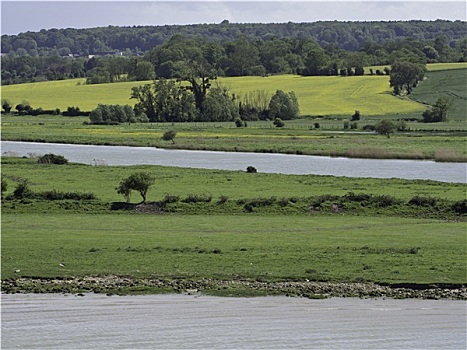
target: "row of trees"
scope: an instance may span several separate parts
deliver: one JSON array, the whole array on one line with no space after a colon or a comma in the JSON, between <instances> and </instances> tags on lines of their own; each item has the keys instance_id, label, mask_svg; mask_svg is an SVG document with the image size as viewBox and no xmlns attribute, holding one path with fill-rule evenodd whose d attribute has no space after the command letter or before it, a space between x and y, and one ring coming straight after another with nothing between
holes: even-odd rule
<instances>
[{"instance_id":1,"label":"row of trees","mask_svg":"<svg viewBox=\"0 0 467 350\"><path fill-rule=\"evenodd\" d=\"M366 43L374 43L378 45L395 40L410 38L423 42L434 42L437 38L444 37L448 46L453 47L458 39L465 38L467 33L465 22L461 21L428 21L352 22L324 21L308 23L233 23L225 20L217 24L206 24L120 27L112 26L96 28L76 29L71 28L43 30L36 32L27 32L16 35L1 35L1 53L7 53L14 52L20 55L25 53L31 56L60 55L77 54L82 56L117 50L126 53L140 53L148 51L165 42L176 33L193 38L208 38L217 43L233 41L240 35L244 35L256 41L265 41L273 37L280 38L311 38L322 47L333 45L338 49L349 51L359 51Z\"/></svg>"}]
</instances>

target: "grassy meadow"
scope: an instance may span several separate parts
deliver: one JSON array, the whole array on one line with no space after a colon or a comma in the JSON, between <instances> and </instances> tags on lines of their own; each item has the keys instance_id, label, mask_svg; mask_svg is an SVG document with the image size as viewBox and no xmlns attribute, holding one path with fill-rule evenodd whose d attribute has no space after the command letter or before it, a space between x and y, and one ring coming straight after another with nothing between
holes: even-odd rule
<instances>
[{"instance_id":1,"label":"grassy meadow","mask_svg":"<svg viewBox=\"0 0 467 350\"><path fill-rule=\"evenodd\" d=\"M275 128L271 122L249 122L247 128L238 128L232 123L145 123L113 125L88 125L82 124L89 119L56 116L18 117L4 115L2 119L2 140L19 141L141 146L185 149L256 152L263 153L278 153L369 158L434 159L438 161L467 161L467 156L465 126L465 122L449 122L426 125L422 123L406 123L411 130L418 130L419 126L427 128L427 132L398 133L390 138L373 134L343 131L344 120L316 119L300 119L286 122L284 128ZM177 132L175 143L164 141L160 138L170 128ZM358 125L374 124L377 119L362 117ZM313 128L316 122L320 122L320 129ZM434 134L433 128L438 129Z\"/></svg>"},{"instance_id":2,"label":"grassy meadow","mask_svg":"<svg viewBox=\"0 0 467 350\"><path fill-rule=\"evenodd\" d=\"M449 114L453 119L463 120L465 124L467 113L467 96L466 92L467 86L467 69L460 70L436 71L431 71L426 74L426 80L420 83L418 87L414 91L411 97L414 100L427 104L434 104L438 98L442 95L452 99L453 103L452 110Z\"/></svg>"},{"instance_id":3,"label":"grassy meadow","mask_svg":"<svg viewBox=\"0 0 467 350\"><path fill-rule=\"evenodd\" d=\"M165 215L130 215L52 214L48 215L38 214L10 214L2 216L2 278L25 276L43 277L99 275L124 275L137 277L180 278L260 279L265 281L296 280L309 280L344 282L363 281L394 283L465 283L465 225L461 223L430 220L358 216L341 216L337 217L307 216Z\"/></svg>"},{"instance_id":4,"label":"grassy meadow","mask_svg":"<svg viewBox=\"0 0 467 350\"><path fill-rule=\"evenodd\" d=\"M354 203L341 212L321 211L308 211L303 197L331 195L344 196L350 192L393 196L405 202L414 196L437 198L438 203L465 200L467 185L435 182L391 179L359 179L325 176L268 174L149 166L118 167L69 164L63 166L37 164L34 159L2 157L2 178L8 182L7 196L11 195L18 183L27 178L32 192L51 191L93 192L99 199L90 201L19 199L2 200L2 278L29 277L57 277L118 274L136 277L249 279L269 281L292 280L308 280L343 282L364 281L391 283L465 283L465 222L463 216L442 214L436 207L407 209L406 205L364 209L361 203ZM161 201L166 193L182 198L195 195L212 195L212 203L172 203L172 209L160 214L144 214L126 210L110 210L110 203L123 200L114 190L120 180L137 171L148 171L156 177L156 184L149 192L148 201ZM275 204L247 212L237 203L275 197ZM134 194L132 202L139 202L139 195ZM291 200L284 203L282 197Z\"/></svg>"},{"instance_id":5,"label":"grassy meadow","mask_svg":"<svg viewBox=\"0 0 467 350\"><path fill-rule=\"evenodd\" d=\"M245 94L253 90L264 90L272 95L278 89L295 92L299 102L302 115L323 116L331 116L352 115L356 109L364 115L373 116L391 114L403 115L412 114L421 114L425 108L423 104L410 100L399 99L390 94L389 80L387 76L367 75L359 77L304 77L292 75L282 75L266 77L236 77L230 78L220 77L217 82L228 87L237 95ZM73 80L55 81L1 86L2 98L8 99L15 105L25 100L29 102L34 108L53 109L58 108L65 111L68 106L77 106L82 110L93 110L99 103L112 104L128 104L133 105L136 101L130 99L131 87L151 82L127 82L107 84L85 85L85 79L71 79ZM465 63L427 65L429 71L434 70L445 70L466 68ZM375 70L383 67L371 67ZM369 66L365 71L369 72Z\"/></svg>"},{"instance_id":6,"label":"grassy meadow","mask_svg":"<svg viewBox=\"0 0 467 350\"><path fill-rule=\"evenodd\" d=\"M289 175L151 166L95 166L79 164L56 165L38 164L35 158L18 158L1 155L1 173L8 186L2 201L2 225L1 268L2 280L24 277L62 278L95 275L179 279L202 278L268 281L304 281L466 284L465 248L467 243L465 232L467 184L416 180L356 178L309 175ZM1 140L140 146L188 149L261 152L376 158L434 159L441 161L467 161L465 112L457 104L456 113L447 123L425 124L407 121L408 132L397 133L389 138L360 131L365 124L372 125L381 119L420 118L427 105L407 99L396 98L389 93L388 77L367 75L362 77L308 77L288 76L220 78L220 82L237 94L259 89L273 93L276 89L294 90L299 100L302 115L314 115L287 122L284 128L275 128L271 122L249 122L246 128L236 128L234 123L141 123L126 125L87 125L87 117L1 115ZM48 109L78 106L83 110L93 109L98 103L134 104L129 98L131 87L144 82L132 82L85 86L82 79L52 82L2 86L2 97L15 104L27 99L33 107ZM428 77L414 96L422 102L429 102L442 91L465 102L465 64L428 65ZM156 177L156 183L148 194L148 206L137 205L140 195L133 192L131 204L125 204L115 189L121 180L138 171L148 171ZM38 195L47 192L93 193L97 200L51 200ZM356 133L342 128L357 108L363 114ZM15 199L14 190L25 179L34 195ZM178 131L174 143L163 141L161 137L168 128Z\"/></svg>"}]
</instances>

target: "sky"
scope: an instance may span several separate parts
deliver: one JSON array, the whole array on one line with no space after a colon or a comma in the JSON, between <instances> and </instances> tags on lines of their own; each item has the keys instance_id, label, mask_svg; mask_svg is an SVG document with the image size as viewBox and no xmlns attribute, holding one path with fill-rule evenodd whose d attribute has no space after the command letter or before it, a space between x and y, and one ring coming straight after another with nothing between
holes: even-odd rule
<instances>
[{"instance_id":1,"label":"sky","mask_svg":"<svg viewBox=\"0 0 467 350\"><path fill-rule=\"evenodd\" d=\"M207 23L219 23L226 19L233 23L310 22L331 20L344 21L381 21L404 20L434 20L438 19L466 21L466 0L443 1L403 0L387 1L370 0L312 1L294 0L252 1L241 0L233 1L212 0L208 1L183 0L161 1L69 1L65 0L45 1L5 1L1 0L1 34L13 35L22 32L56 28L85 28L113 26L158 25Z\"/></svg>"}]
</instances>

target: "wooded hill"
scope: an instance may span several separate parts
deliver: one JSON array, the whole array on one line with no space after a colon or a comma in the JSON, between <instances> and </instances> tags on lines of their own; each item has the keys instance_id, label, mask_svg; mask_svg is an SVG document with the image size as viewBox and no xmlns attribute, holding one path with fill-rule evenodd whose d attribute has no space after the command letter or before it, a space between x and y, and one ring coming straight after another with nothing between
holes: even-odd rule
<instances>
[{"instance_id":1,"label":"wooded hill","mask_svg":"<svg viewBox=\"0 0 467 350\"><path fill-rule=\"evenodd\" d=\"M453 48L459 39L465 39L467 35L466 21L447 21L443 20L429 21L351 22L323 21L308 23L230 23L226 20L219 24L206 24L120 27L113 26L84 29L53 29L22 33L18 35L1 35L1 53L7 53L23 49L30 55L41 54L56 50L62 55L70 54L85 55L113 51L146 52L170 39L173 35L178 34L191 38L208 38L219 43L225 41L234 41L241 35L257 40L266 41L274 37L278 38L313 39L323 48L330 44L336 48L348 51L357 51L370 44L382 44L388 41L411 38L417 41L433 41L438 37L445 36L445 43Z\"/></svg>"},{"instance_id":2,"label":"wooded hill","mask_svg":"<svg viewBox=\"0 0 467 350\"><path fill-rule=\"evenodd\" d=\"M409 61L422 64L444 62L467 62L467 31L466 22L435 21L383 22L330 22L263 24L230 24L227 20L219 24L178 25L153 27L113 27L86 29L54 29L23 33L16 36L2 35L2 85L49 80L87 77L87 84L115 82L125 80L151 80L155 78L179 78L187 75L187 71L194 66L207 72L212 76L264 76L273 74L326 75L364 75L363 66L390 65L397 61Z\"/></svg>"}]
</instances>

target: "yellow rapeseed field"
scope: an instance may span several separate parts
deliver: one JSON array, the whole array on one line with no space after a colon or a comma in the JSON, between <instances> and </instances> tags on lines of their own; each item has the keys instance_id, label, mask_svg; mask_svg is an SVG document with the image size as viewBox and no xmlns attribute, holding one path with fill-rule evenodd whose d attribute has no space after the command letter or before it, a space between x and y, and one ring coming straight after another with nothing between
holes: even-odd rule
<instances>
[{"instance_id":1,"label":"yellow rapeseed field","mask_svg":"<svg viewBox=\"0 0 467 350\"><path fill-rule=\"evenodd\" d=\"M298 98L301 115L346 115L353 114L356 109L365 115L377 115L418 112L423 111L426 107L419 103L394 97L391 93L388 76L377 76L339 77L335 76L327 77L303 77L296 75L278 75L266 77L242 77L220 78L215 83L229 87L232 92L240 96L250 91L261 90L267 92L271 95L278 89L288 92L293 90ZM31 83L3 86L1 88L2 99L7 99L15 106L23 101L28 101L33 108L54 109L66 110L70 106L78 107L84 111L93 110L99 103L108 104L127 104L134 105L136 101L130 97L132 87L151 82L127 82L107 84L85 85L85 79L73 79L71 80ZM466 68L457 64L437 64L428 66L428 70Z\"/></svg>"}]
</instances>

